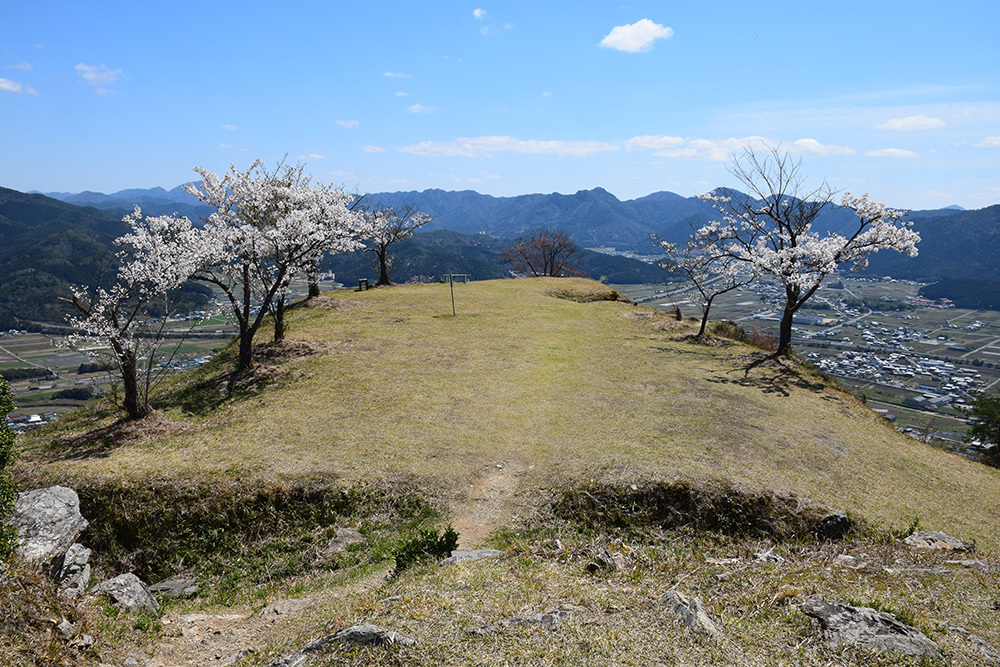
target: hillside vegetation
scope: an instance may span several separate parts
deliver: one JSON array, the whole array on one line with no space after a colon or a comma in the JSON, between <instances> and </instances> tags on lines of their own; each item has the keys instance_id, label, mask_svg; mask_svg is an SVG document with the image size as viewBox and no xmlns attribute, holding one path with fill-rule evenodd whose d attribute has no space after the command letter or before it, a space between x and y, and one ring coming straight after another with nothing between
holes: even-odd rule
<instances>
[{"instance_id":1,"label":"hillside vegetation","mask_svg":"<svg viewBox=\"0 0 1000 667\"><path fill-rule=\"evenodd\" d=\"M90 445L67 434L43 436L27 447L23 463L42 476L84 481L92 478L289 481L318 479L344 486L375 480L407 480L458 507L477 478L498 466L516 472L517 506L538 498L536 491L584 481L623 483L639 480L718 482L820 502L883 526L904 527L917 518L925 528L946 530L993 550L998 545L1000 473L899 436L881 419L809 368L757 363L764 356L738 344L704 345L689 342L690 329L656 312L619 301L586 299L612 296L610 289L585 280L480 281L455 287L457 317L452 317L447 285L409 285L374 291L333 293L294 309L287 343L265 349L255 382L245 380L226 395L226 356L166 388L154 402L162 409L155 428L117 443L112 436ZM83 428L71 420L62 429Z\"/></svg>"}]
</instances>

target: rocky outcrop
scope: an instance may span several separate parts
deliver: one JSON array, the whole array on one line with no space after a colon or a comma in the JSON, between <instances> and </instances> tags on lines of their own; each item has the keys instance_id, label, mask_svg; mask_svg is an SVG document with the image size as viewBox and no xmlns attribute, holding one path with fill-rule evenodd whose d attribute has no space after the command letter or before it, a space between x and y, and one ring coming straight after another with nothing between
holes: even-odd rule
<instances>
[{"instance_id":1,"label":"rocky outcrop","mask_svg":"<svg viewBox=\"0 0 1000 667\"><path fill-rule=\"evenodd\" d=\"M901 622L892 614L864 607L857 607L820 600L807 600L801 606L801 611L818 622L822 630L824 640L833 647L855 646L882 653L892 653L910 657L938 659L940 654L937 644L918 630Z\"/></svg>"},{"instance_id":2,"label":"rocky outcrop","mask_svg":"<svg viewBox=\"0 0 1000 667\"><path fill-rule=\"evenodd\" d=\"M270 663L269 667L302 667L308 664L314 656L336 643L344 643L363 644L388 647L395 646L409 646L418 643L413 638L369 624L364 624L350 627L314 640L308 644L300 651L282 658Z\"/></svg>"},{"instance_id":3,"label":"rocky outcrop","mask_svg":"<svg viewBox=\"0 0 1000 667\"><path fill-rule=\"evenodd\" d=\"M350 545L364 542L366 538L357 530L353 528L340 528L336 530L335 537L331 539L323 551L324 555L329 556L345 551Z\"/></svg>"},{"instance_id":4,"label":"rocky outcrop","mask_svg":"<svg viewBox=\"0 0 1000 667\"><path fill-rule=\"evenodd\" d=\"M451 552L451 555L440 562L440 566L445 567L478 560L486 558L495 557L503 555L502 551L491 549L479 549L471 550L459 549Z\"/></svg>"},{"instance_id":5,"label":"rocky outcrop","mask_svg":"<svg viewBox=\"0 0 1000 667\"><path fill-rule=\"evenodd\" d=\"M199 591L199 586L196 579L189 577L174 577L159 582L148 587L149 591L153 593L161 593L176 599L194 597Z\"/></svg>"},{"instance_id":6,"label":"rocky outcrop","mask_svg":"<svg viewBox=\"0 0 1000 667\"><path fill-rule=\"evenodd\" d=\"M120 606L130 611L141 611L158 612L159 604L142 581L134 573L127 573L103 582L96 587L96 592L102 592L107 594Z\"/></svg>"},{"instance_id":7,"label":"rocky outcrop","mask_svg":"<svg viewBox=\"0 0 1000 667\"><path fill-rule=\"evenodd\" d=\"M538 625L547 630L552 631L557 630L562 622L570 618L571 612L565 609L556 609L548 612L536 614L529 616L513 616L498 623L481 626L470 631L473 634L484 634L517 625L524 624L533 624Z\"/></svg>"},{"instance_id":8,"label":"rocky outcrop","mask_svg":"<svg viewBox=\"0 0 1000 667\"><path fill-rule=\"evenodd\" d=\"M18 531L21 539L16 552L28 562L42 564L61 559L88 524L79 511L79 499L75 491L66 487L54 486L20 493L10 522Z\"/></svg>"},{"instance_id":9,"label":"rocky outcrop","mask_svg":"<svg viewBox=\"0 0 1000 667\"><path fill-rule=\"evenodd\" d=\"M930 550L950 552L971 552L975 550L975 543L966 542L948 535L940 531L917 531L903 539L906 544L916 548Z\"/></svg>"},{"instance_id":10,"label":"rocky outcrop","mask_svg":"<svg viewBox=\"0 0 1000 667\"><path fill-rule=\"evenodd\" d=\"M82 545L74 543L69 548L63 558L59 567L53 570L60 595L67 599L72 599L85 592L91 577L91 568L89 561L92 551Z\"/></svg>"},{"instance_id":11,"label":"rocky outcrop","mask_svg":"<svg viewBox=\"0 0 1000 667\"><path fill-rule=\"evenodd\" d=\"M661 599L661 603L671 612L681 617L685 624L692 632L715 639L721 638L722 634L715 622L704 605L698 598L688 597L677 591L670 590Z\"/></svg>"}]
</instances>

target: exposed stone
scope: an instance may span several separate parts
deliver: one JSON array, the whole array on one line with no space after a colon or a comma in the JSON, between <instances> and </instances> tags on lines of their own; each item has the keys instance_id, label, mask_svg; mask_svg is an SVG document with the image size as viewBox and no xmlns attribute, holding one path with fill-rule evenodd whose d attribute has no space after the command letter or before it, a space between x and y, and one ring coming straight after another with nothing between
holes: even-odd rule
<instances>
[{"instance_id":1,"label":"exposed stone","mask_svg":"<svg viewBox=\"0 0 1000 667\"><path fill-rule=\"evenodd\" d=\"M955 551L964 552L970 552L975 550L975 542L966 542L950 536L940 531L918 531L913 533L904 539L905 543L913 547L922 549L946 551L951 552Z\"/></svg>"},{"instance_id":2,"label":"exposed stone","mask_svg":"<svg viewBox=\"0 0 1000 667\"><path fill-rule=\"evenodd\" d=\"M547 630L552 631L557 630L563 621L568 619L571 615L570 610L561 609L556 609L551 611L530 616L515 616L494 624L483 625L470 631L473 634L483 634L507 628L513 625L524 624L537 624Z\"/></svg>"},{"instance_id":3,"label":"exposed stone","mask_svg":"<svg viewBox=\"0 0 1000 667\"><path fill-rule=\"evenodd\" d=\"M965 559L963 560L949 560L945 562L950 565L957 565L984 572L990 569L988 564L977 559Z\"/></svg>"},{"instance_id":4,"label":"exposed stone","mask_svg":"<svg viewBox=\"0 0 1000 667\"><path fill-rule=\"evenodd\" d=\"M661 599L661 604L665 605L671 612L680 616L688 628L693 632L716 639L723 635L701 601L696 598L690 598L677 591L670 590Z\"/></svg>"},{"instance_id":5,"label":"exposed stone","mask_svg":"<svg viewBox=\"0 0 1000 667\"><path fill-rule=\"evenodd\" d=\"M940 653L936 644L918 630L899 621L894 615L863 607L858 607L818 600L807 600L801 606L802 612L819 622L825 641L835 648L846 646L856 646L882 653L893 653L913 657L940 658Z\"/></svg>"},{"instance_id":6,"label":"exposed stone","mask_svg":"<svg viewBox=\"0 0 1000 667\"><path fill-rule=\"evenodd\" d=\"M738 565L742 563L742 559L737 557L732 557L730 558L706 558L706 563L715 565L728 566Z\"/></svg>"},{"instance_id":7,"label":"exposed stone","mask_svg":"<svg viewBox=\"0 0 1000 667\"><path fill-rule=\"evenodd\" d=\"M317 600L310 598L304 599L288 599L275 602L269 605L259 612L259 616L272 622L277 621L278 617L291 615L298 613L307 609L315 604Z\"/></svg>"},{"instance_id":8,"label":"exposed stone","mask_svg":"<svg viewBox=\"0 0 1000 667\"><path fill-rule=\"evenodd\" d=\"M238 651L223 659L218 663L220 667L227 667L237 662L243 658L256 652L256 648L246 648Z\"/></svg>"},{"instance_id":9,"label":"exposed stone","mask_svg":"<svg viewBox=\"0 0 1000 667\"><path fill-rule=\"evenodd\" d=\"M67 619L63 618L60 623L57 624L57 628L65 640L69 641L75 636L75 627Z\"/></svg>"},{"instance_id":10,"label":"exposed stone","mask_svg":"<svg viewBox=\"0 0 1000 667\"><path fill-rule=\"evenodd\" d=\"M833 540L838 540L847 536L853 527L847 513L840 511L833 511L820 519L815 528L816 535L822 538Z\"/></svg>"},{"instance_id":11,"label":"exposed stone","mask_svg":"<svg viewBox=\"0 0 1000 667\"><path fill-rule=\"evenodd\" d=\"M503 555L502 551L491 549L475 549L473 550L459 549L452 551L450 556L441 561L439 565L443 567L452 566L462 563L470 562L486 558L495 557Z\"/></svg>"},{"instance_id":12,"label":"exposed stone","mask_svg":"<svg viewBox=\"0 0 1000 667\"><path fill-rule=\"evenodd\" d=\"M172 598L189 598L195 596L199 591L199 586L196 579L189 577L176 577L164 580L148 587L151 593L163 593Z\"/></svg>"},{"instance_id":13,"label":"exposed stone","mask_svg":"<svg viewBox=\"0 0 1000 667\"><path fill-rule=\"evenodd\" d=\"M587 565L586 569L591 573L595 573L601 570L609 570L615 572L620 571L628 567L632 564L632 560L620 552L605 548L601 548L595 556L593 561Z\"/></svg>"},{"instance_id":14,"label":"exposed stone","mask_svg":"<svg viewBox=\"0 0 1000 667\"><path fill-rule=\"evenodd\" d=\"M307 664L314 655L324 650L334 643L340 642L381 646L407 646L417 644L416 640L407 636L369 624L364 624L350 627L314 640L308 644L300 651L274 661L268 667L301 667Z\"/></svg>"},{"instance_id":15,"label":"exposed stone","mask_svg":"<svg viewBox=\"0 0 1000 667\"><path fill-rule=\"evenodd\" d=\"M134 573L126 573L101 583L97 586L96 590L107 594L121 606L131 611L145 610L156 613L159 609L159 605L143 582Z\"/></svg>"},{"instance_id":16,"label":"exposed stone","mask_svg":"<svg viewBox=\"0 0 1000 667\"><path fill-rule=\"evenodd\" d=\"M349 545L363 542L367 539L360 532L353 528L338 528L335 537L330 540L324 551L327 555L338 553L346 550Z\"/></svg>"},{"instance_id":17,"label":"exposed stone","mask_svg":"<svg viewBox=\"0 0 1000 667\"><path fill-rule=\"evenodd\" d=\"M60 486L52 487L20 493L15 505L15 510L9 521L18 531L21 539L16 552L27 561L40 564L55 559L61 559L88 524L79 511L79 497L73 489Z\"/></svg>"},{"instance_id":18,"label":"exposed stone","mask_svg":"<svg viewBox=\"0 0 1000 667\"><path fill-rule=\"evenodd\" d=\"M779 555L774 553L772 547L766 551L757 553L753 556L753 561L758 562L781 564L786 562L784 558Z\"/></svg>"},{"instance_id":19,"label":"exposed stone","mask_svg":"<svg viewBox=\"0 0 1000 667\"><path fill-rule=\"evenodd\" d=\"M89 561L91 550L75 542L68 549L55 573L55 577L59 590L59 595L67 599L72 599L84 592L89 584L91 576L91 568Z\"/></svg>"}]
</instances>

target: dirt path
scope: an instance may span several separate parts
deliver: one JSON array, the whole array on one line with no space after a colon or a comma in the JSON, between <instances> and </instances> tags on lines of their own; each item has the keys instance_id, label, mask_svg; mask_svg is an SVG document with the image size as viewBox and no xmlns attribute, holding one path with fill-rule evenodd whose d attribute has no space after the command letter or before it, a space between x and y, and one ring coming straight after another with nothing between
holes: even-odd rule
<instances>
[{"instance_id":1,"label":"dirt path","mask_svg":"<svg viewBox=\"0 0 1000 667\"><path fill-rule=\"evenodd\" d=\"M455 508L453 527L459 532L461 548L472 548L480 546L488 535L511 518L517 506L516 493L521 478L526 471L524 466L514 460L493 464L484 470L469 484L467 492Z\"/></svg>"}]
</instances>

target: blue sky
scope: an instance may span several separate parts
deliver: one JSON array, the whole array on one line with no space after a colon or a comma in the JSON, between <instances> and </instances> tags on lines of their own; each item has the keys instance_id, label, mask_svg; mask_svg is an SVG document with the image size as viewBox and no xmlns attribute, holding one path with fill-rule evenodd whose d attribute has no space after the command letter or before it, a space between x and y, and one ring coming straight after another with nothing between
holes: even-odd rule
<instances>
[{"instance_id":1,"label":"blue sky","mask_svg":"<svg viewBox=\"0 0 1000 667\"><path fill-rule=\"evenodd\" d=\"M0 13L0 185L21 190L112 192L130 187L174 186L192 179L195 165L222 172L232 162L244 169L258 156L273 164L286 153L320 180L363 191L468 189L499 196L603 187L625 200L665 189L687 196L736 182L727 171L727 157L757 137L800 154L808 177L903 208L934 208L954 204L974 209L1000 202L1000 9L996 0L943 2L783 2L483 3L210 2L11 2Z\"/></svg>"}]
</instances>

